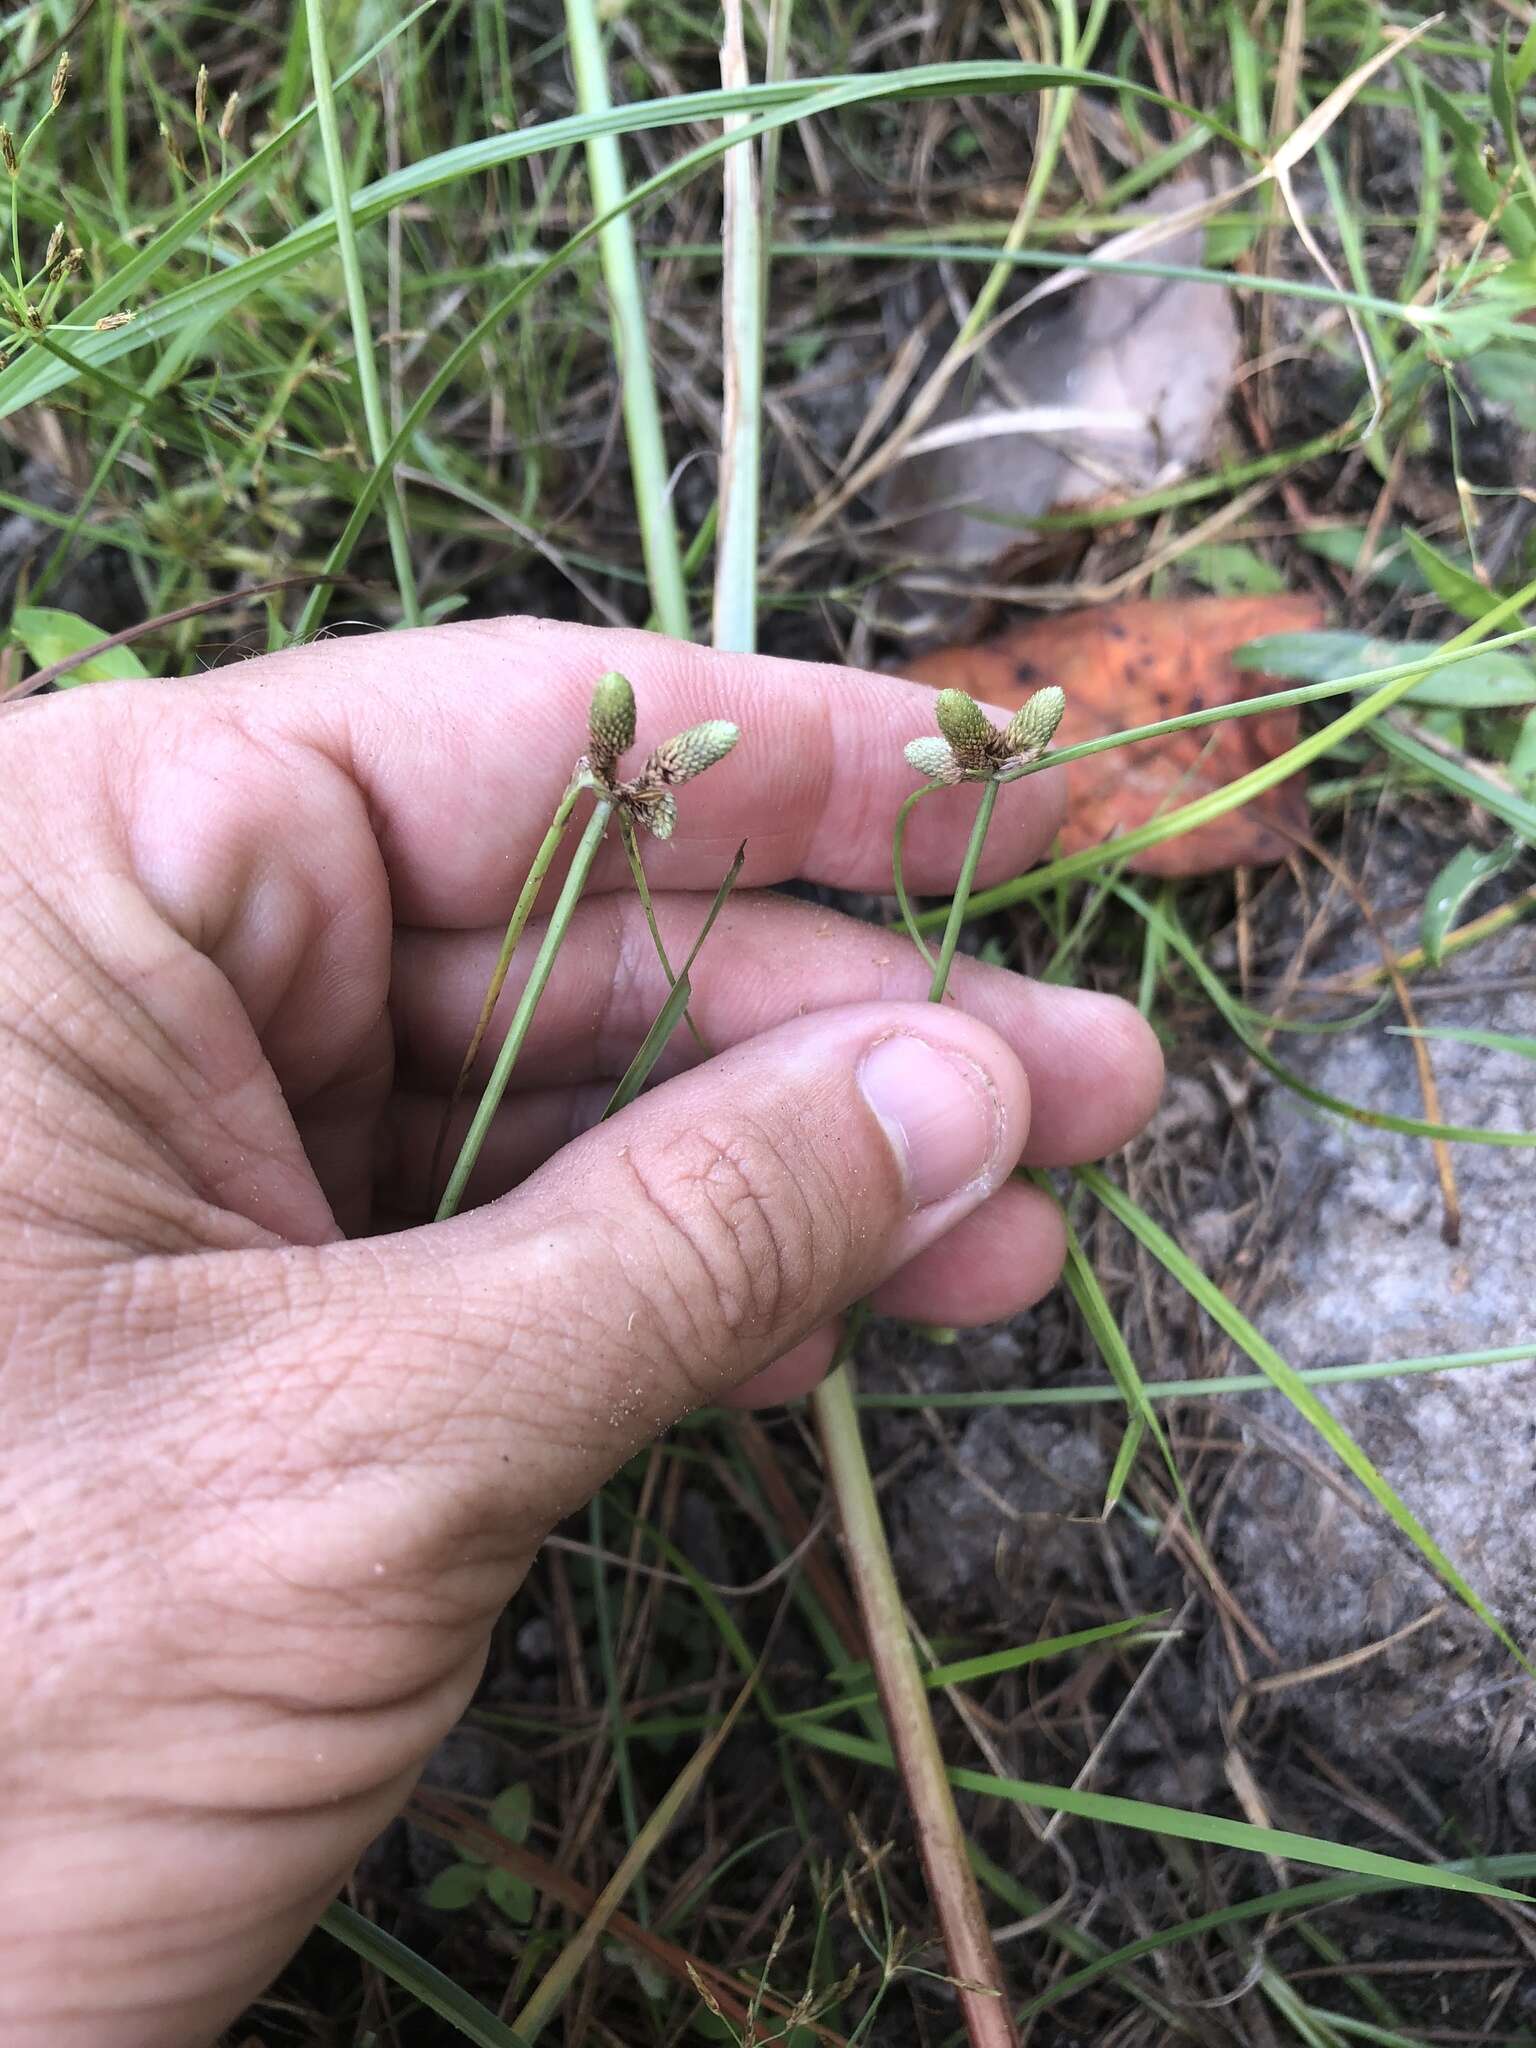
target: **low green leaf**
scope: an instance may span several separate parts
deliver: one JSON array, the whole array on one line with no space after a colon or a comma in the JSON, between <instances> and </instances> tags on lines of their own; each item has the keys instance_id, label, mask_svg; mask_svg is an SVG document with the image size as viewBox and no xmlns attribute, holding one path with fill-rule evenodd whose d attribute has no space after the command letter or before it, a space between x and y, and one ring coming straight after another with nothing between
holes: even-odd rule
<instances>
[{"instance_id":1,"label":"low green leaf","mask_svg":"<svg viewBox=\"0 0 1536 2048\"><path fill-rule=\"evenodd\" d=\"M1307 633L1274 635L1255 640L1234 652L1236 666L1305 682L1324 682L1355 674L1362 675L1436 658L1440 651L1433 642L1395 642L1339 629ZM1511 652L1473 652L1449 662L1406 692L1403 702L1461 710L1499 708L1536 703L1536 665Z\"/></svg>"},{"instance_id":2,"label":"low green leaf","mask_svg":"<svg viewBox=\"0 0 1536 2048\"><path fill-rule=\"evenodd\" d=\"M1465 904L1485 882L1506 870L1523 850L1518 842L1508 842L1489 850L1468 845L1461 848L1437 874L1427 889L1421 916L1421 945L1428 964L1436 968L1441 964L1445 939L1458 920Z\"/></svg>"},{"instance_id":3,"label":"low green leaf","mask_svg":"<svg viewBox=\"0 0 1536 2048\"><path fill-rule=\"evenodd\" d=\"M1403 549L1401 529L1393 529L1379 536L1366 580L1384 587L1418 591L1424 588L1423 577ZM1366 536L1364 526L1323 527L1298 537L1299 543L1309 552L1352 573L1357 573Z\"/></svg>"},{"instance_id":4,"label":"low green leaf","mask_svg":"<svg viewBox=\"0 0 1536 2048\"><path fill-rule=\"evenodd\" d=\"M1528 429L1536 429L1536 348L1504 344L1489 346L1477 352L1466 362L1465 373L1485 396L1508 409L1517 423Z\"/></svg>"},{"instance_id":5,"label":"low green leaf","mask_svg":"<svg viewBox=\"0 0 1536 2048\"><path fill-rule=\"evenodd\" d=\"M494 1865L485 1875L485 1894L510 1920L519 1925L526 1925L532 1919L536 1902L534 1887L529 1881Z\"/></svg>"},{"instance_id":6,"label":"low green leaf","mask_svg":"<svg viewBox=\"0 0 1536 2048\"><path fill-rule=\"evenodd\" d=\"M1500 601L1470 570L1454 562L1411 529L1404 529L1403 540L1429 588L1451 609L1464 619L1473 620L1483 617Z\"/></svg>"},{"instance_id":7,"label":"low green leaf","mask_svg":"<svg viewBox=\"0 0 1536 2048\"><path fill-rule=\"evenodd\" d=\"M518 1783L508 1787L493 1801L487 1817L490 1826L505 1839L520 1845L526 1840L531 1820L531 1790L526 1784Z\"/></svg>"},{"instance_id":8,"label":"low green leaf","mask_svg":"<svg viewBox=\"0 0 1536 2048\"><path fill-rule=\"evenodd\" d=\"M73 612L48 607L19 606L12 617L12 631L38 668L42 670L92 647L107 637L103 630ZM130 646L113 648L79 665L58 680L60 689L101 681L146 678L149 672Z\"/></svg>"},{"instance_id":9,"label":"low green leaf","mask_svg":"<svg viewBox=\"0 0 1536 2048\"><path fill-rule=\"evenodd\" d=\"M1461 197L1483 221L1490 221L1498 215L1500 236L1515 256L1526 256L1536 249L1536 217L1523 197L1505 203L1501 184L1490 172L1484 160L1485 135L1481 125L1470 120L1443 88L1426 77L1421 81L1424 97L1452 139L1452 174Z\"/></svg>"},{"instance_id":10,"label":"low green leaf","mask_svg":"<svg viewBox=\"0 0 1536 2048\"><path fill-rule=\"evenodd\" d=\"M425 1893L425 1903L436 1910L451 1911L462 1910L480 1897L487 1884L487 1872L482 1868L466 1863L456 1863L441 1871L429 1884Z\"/></svg>"},{"instance_id":11,"label":"low green leaf","mask_svg":"<svg viewBox=\"0 0 1536 2048\"><path fill-rule=\"evenodd\" d=\"M1283 573L1249 546L1233 543L1210 543L1191 550L1181 558L1180 565L1185 574L1219 595L1265 595L1283 593L1288 587Z\"/></svg>"}]
</instances>

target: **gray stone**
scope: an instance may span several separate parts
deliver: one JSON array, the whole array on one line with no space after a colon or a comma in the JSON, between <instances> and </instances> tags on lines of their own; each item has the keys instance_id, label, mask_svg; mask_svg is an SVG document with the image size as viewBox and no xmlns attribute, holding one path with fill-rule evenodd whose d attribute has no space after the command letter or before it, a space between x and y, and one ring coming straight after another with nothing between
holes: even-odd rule
<instances>
[{"instance_id":1,"label":"gray stone","mask_svg":"<svg viewBox=\"0 0 1536 2048\"><path fill-rule=\"evenodd\" d=\"M1530 1151L1461 1144L1452 1148L1464 1217L1460 1244L1446 1245L1432 1151L1426 1142L1342 1121L1275 1087L1260 1120L1279 1157L1283 1271L1258 1319L1264 1332L1297 1368L1536 1344L1536 1161ZM1220 1557L1238 1599L1267 1636L1284 1671L1362 1650L1422 1616L1444 1596L1417 1554L1282 1397L1244 1405L1250 1449L1222 1522ZM1523 1644L1536 1650L1536 1358L1516 1364L1329 1387L1321 1395L1459 1569ZM1412 1749L1424 1766L1464 1770L1496 1745L1509 1761L1536 1700L1519 1667L1467 1610L1452 1602L1443 1618L1333 1680L1309 1682L1280 1694L1285 1707L1327 1734L1334 1754ZM1278 1040L1277 1051L1316 1088L1377 1110L1423 1117L1410 1042L1376 1024L1344 1037ZM1518 1131L1536 1129L1536 1063L1514 1054L1439 1042L1430 1047L1447 1123ZM1529 1035L1536 1032L1536 995L1520 983L1536 965L1536 930L1525 925L1476 952L1456 972L1467 992L1425 1010L1432 1024Z\"/></svg>"}]
</instances>

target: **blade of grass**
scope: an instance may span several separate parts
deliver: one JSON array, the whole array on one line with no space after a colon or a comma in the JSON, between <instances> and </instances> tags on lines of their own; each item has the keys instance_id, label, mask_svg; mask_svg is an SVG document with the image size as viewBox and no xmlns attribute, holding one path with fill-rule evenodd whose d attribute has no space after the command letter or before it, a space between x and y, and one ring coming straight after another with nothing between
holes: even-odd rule
<instances>
[{"instance_id":1,"label":"blade of grass","mask_svg":"<svg viewBox=\"0 0 1536 2048\"><path fill-rule=\"evenodd\" d=\"M1112 891L1158 932L1182 958L1229 1027L1252 1057L1293 1093L1323 1109L1368 1127L1431 1140L1482 1144L1507 1149L1536 1148L1536 1132L1517 1132L1445 1125L1367 1108L1316 1089L1277 1059L1250 1025L1173 911L1160 909L1126 882L1111 883Z\"/></svg>"},{"instance_id":2,"label":"blade of grass","mask_svg":"<svg viewBox=\"0 0 1536 2048\"><path fill-rule=\"evenodd\" d=\"M948 1774L954 1786L1037 1810L1062 1813L1104 1824L1319 1866L1362 1877L1526 1905L1523 1895L1450 1866L1419 1863L1310 1836L1153 1803L1061 1787L954 1766ZM865 1738L823 1726L805 1726L793 1730L796 1740L854 1761L891 1769L896 1766L889 1748Z\"/></svg>"},{"instance_id":3,"label":"blade of grass","mask_svg":"<svg viewBox=\"0 0 1536 2048\"><path fill-rule=\"evenodd\" d=\"M1090 874L1228 813L1331 751L1339 742L1376 721L1426 675L1437 671L1441 663L1424 663L1386 681L1344 713L1273 760L1226 785L1107 843L1058 859L1023 877L972 897L968 914L974 917L1027 899L1062 883ZM1465 648L1483 645L1497 628L1536 600L1536 581L1499 603L1484 619L1468 625L1441 649L1441 661ZM1080 758L1077 749L1063 749L1053 762ZM946 914L936 910L920 919L926 928ZM1086 743L1102 752L1101 743ZM1234 707L1237 716L1248 707ZM1119 744L1112 735L1105 744Z\"/></svg>"},{"instance_id":4,"label":"blade of grass","mask_svg":"<svg viewBox=\"0 0 1536 2048\"><path fill-rule=\"evenodd\" d=\"M921 1673L924 1685L931 1691L968 1684L1094 1645L1132 1635L1140 1636L1152 1629L1159 1615L1129 1617L1118 1621L930 1668ZM879 1700L878 1690L872 1686L849 1692L813 1707L776 1716L776 1725L786 1730L832 1718Z\"/></svg>"},{"instance_id":5,"label":"blade of grass","mask_svg":"<svg viewBox=\"0 0 1536 2048\"><path fill-rule=\"evenodd\" d=\"M525 2040L399 1939L368 1921L343 1902L335 1900L322 1917L320 1924L334 1939L387 1976L429 2010L450 2022L461 2036L483 2048L529 2048Z\"/></svg>"},{"instance_id":6,"label":"blade of grass","mask_svg":"<svg viewBox=\"0 0 1536 2048\"><path fill-rule=\"evenodd\" d=\"M597 134L623 134L710 121L744 110L766 129L787 126L837 107L873 100L935 97L958 92L1018 92L1065 84L1118 91L1123 85L1105 74L1068 67L990 61L926 66L862 77L765 82L733 92L680 94L615 108L606 114L578 115L452 147L392 172L352 195L348 205L358 229L462 177L489 172L534 154L585 143ZM331 246L336 230L334 213L324 212L302 223L276 243L150 303L130 326L81 336L81 360L96 366L173 333L191 312L215 304L224 312ZM258 152L186 211L176 226L118 269L110 288L93 295L76 313L82 321L112 311L233 194L262 153ZM32 347L0 373L0 419L48 395L78 374L67 364L46 360ZM1242 145L1214 116L1170 102L1150 87L1127 83L1122 88L1200 123L1214 136ZM702 160L711 160L728 142L705 145ZM401 34L413 16L390 32Z\"/></svg>"},{"instance_id":7,"label":"blade of grass","mask_svg":"<svg viewBox=\"0 0 1536 2048\"><path fill-rule=\"evenodd\" d=\"M689 954L674 981L667 999L605 1109L604 1118L610 1117L636 1098L684 1016L691 997L690 971L741 872L746 850L743 844L714 898Z\"/></svg>"},{"instance_id":8,"label":"blade of grass","mask_svg":"<svg viewBox=\"0 0 1536 2048\"><path fill-rule=\"evenodd\" d=\"M318 124L334 216L334 228L354 346L354 370L362 404L369 451L376 470L381 472L385 519L404 623L408 626L420 625L422 618L399 487L389 458L390 434L375 360L371 320L358 252L347 167L343 152L326 41L324 0L305 0L310 62Z\"/></svg>"},{"instance_id":9,"label":"blade of grass","mask_svg":"<svg viewBox=\"0 0 1536 2048\"><path fill-rule=\"evenodd\" d=\"M1509 789L1504 788L1466 766L1445 757L1390 721L1384 720L1373 728L1371 737L1392 756L1417 769L1468 802L1477 805L1503 821L1527 844L1536 844L1536 805Z\"/></svg>"},{"instance_id":10,"label":"blade of grass","mask_svg":"<svg viewBox=\"0 0 1536 2048\"><path fill-rule=\"evenodd\" d=\"M607 293L642 549L655 617L662 632L686 639L691 634L688 594L671 494L664 435L649 347L645 304L618 136L599 132L586 143L587 163L595 212L605 220L596 237ZM578 110L587 115L611 110L607 64L596 0L566 0L565 15Z\"/></svg>"},{"instance_id":11,"label":"blade of grass","mask_svg":"<svg viewBox=\"0 0 1536 2048\"><path fill-rule=\"evenodd\" d=\"M537 851L507 925L506 932L448 1102L442 1116L430 1166L428 1188L436 1187L442 1155L453 1114L466 1088L504 986L511 962L550 866L562 842L581 789L579 783L573 782L562 798L549 829Z\"/></svg>"},{"instance_id":12,"label":"blade of grass","mask_svg":"<svg viewBox=\"0 0 1536 2048\"><path fill-rule=\"evenodd\" d=\"M1106 1976L1113 1975L1146 1956L1214 1931L1253 1920L1275 1920L1278 1933L1284 1917L1309 1912L1316 1908L1397 1888L1397 1880L1332 1878L1313 1881L1229 1904L1102 1954L1084 1968L1055 1983L1029 2001L1020 2017L1029 2019L1081 1993ZM1536 1857L1526 1853L1480 1859L1476 1867L1489 1878L1527 1879L1536 1875ZM1468 1870L1466 1862L1449 1862L1444 1868Z\"/></svg>"},{"instance_id":13,"label":"blade of grass","mask_svg":"<svg viewBox=\"0 0 1536 2048\"><path fill-rule=\"evenodd\" d=\"M755 645L760 511L764 331L766 312L765 267L754 144L744 139L726 152L723 165L723 255L722 308L724 389L712 640L717 648L747 652ZM720 64L723 87L736 90L748 84L743 0L725 0ZM739 135L747 124L742 114L726 116L725 134Z\"/></svg>"}]
</instances>

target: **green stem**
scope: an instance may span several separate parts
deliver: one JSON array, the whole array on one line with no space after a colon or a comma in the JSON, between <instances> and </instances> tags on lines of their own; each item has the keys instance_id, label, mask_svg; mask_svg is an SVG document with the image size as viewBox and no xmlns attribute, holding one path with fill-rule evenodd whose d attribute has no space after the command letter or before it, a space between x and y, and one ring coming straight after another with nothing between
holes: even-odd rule
<instances>
[{"instance_id":1,"label":"green stem","mask_svg":"<svg viewBox=\"0 0 1536 2048\"><path fill-rule=\"evenodd\" d=\"M317 118L335 222L336 241L354 344L355 369L372 462L377 469L386 465L391 439L374 357L371 322L358 251L350 185L342 147L326 41L324 0L306 0L308 39ZM403 616L406 625L420 625L422 618L402 505L392 469L383 484L384 512Z\"/></svg>"},{"instance_id":2,"label":"green stem","mask_svg":"<svg viewBox=\"0 0 1536 2048\"><path fill-rule=\"evenodd\" d=\"M487 1133L504 1096L538 1004L613 813L614 803L606 797L596 803L567 875L528 980L522 992L495 1065L436 1212L436 1221L455 1215Z\"/></svg>"},{"instance_id":3,"label":"green stem","mask_svg":"<svg viewBox=\"0 0 1536 2048\"><path fill-rule=\"evenodd\" d=\"M996 802L999 784L990 779L985 786L949 911L931 984L928 1001L938 1003L943 1001L958 941L964 922L981 854Z\"/></svg>"},{"instance_id":4,"label":"green stem","mask_svg":"<svg viewBox=\"0 0 1536 2048\"><path fill-rule=\"evenodd\" d=\"M513 958L541 887L563 838L582 785L574 781L564 794L550 826L536 854L511 915L482 1005L439 1129L427 1183L429 1189L436 1186L442 1156L453 1113L467 1085L499 999Z\"/></svg>"}]
</instances>

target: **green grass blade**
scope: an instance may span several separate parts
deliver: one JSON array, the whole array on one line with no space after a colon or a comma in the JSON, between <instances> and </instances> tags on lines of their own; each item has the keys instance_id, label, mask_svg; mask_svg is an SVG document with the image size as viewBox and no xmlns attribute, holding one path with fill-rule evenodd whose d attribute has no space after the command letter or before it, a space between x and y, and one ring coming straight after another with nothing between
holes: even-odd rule
<instances>
[{"instance_id":1,"label":"green grass blade","mask_svg":"<svg viewBox=\"0 0 1536 2048\"><path fill-rule=\"evenodd\" d=\"M1387 753L1418 770L1469 803L1476 804L1502 820L1527 844L1536 844L1536 804L1425 745L1422 741L1385 721L1373 728L1371 736Z\"/></svg>"},{"instance_id":2,"label":"green grass blade","mask_svg":"<svg viewBox=\"0 0 1536 2048\"><path fill-rule=\"evenodd\" d=\"M363 408L368 446L376 471L380 473L386 525L404 622L409 626L421 624L421 613L403 508L392 462L388 460L390 436L379 382L367 296L362 275L328 55L323 0L306 0L309 52L319 130L332 203L337 246L354 346L354 371Z\"/></svg>"},{"instance_id":3,"label":"green grass blade","mask_svg":"<svg viewBox=\"0 0 1536 2048\"><path fill-rule=\"evenodd\" d=\"M925 66L864 77L771 81L737 90L681 94L566 118L452 147L395 171L353 194L348 204L358 229L459 179L490 172L531 155L585 144L599 134L617 135L718 120L745 111L768 127L783 127L838 107L885 99L898 101L965 93L1015 93L1071 84L1118 91L1120 81L1073 67L991 61ZM211 305L225 313L302 263L326 252L336 238L335 216L328 210L299 225L280 241L149 304L129 327L80 336L80 356L88 366L99 366L150 342L168 338L192 312ZM255 165L270 160L260 151L188 208L175 226L117 269L111 289L85 302L77 317L93 318L120 307L126 295L146 283L167 257L229 200ZM78 372L33 346L0 373L0 419L70 383ZM1213 135L1234 141L1213 117L1166 99L1150 87L1127 84L1124 89L1200 124ZM382 43L335 81L341 84L384 47ZM729 143L706 147L710 159ZM402 33L414 15L390 33Z\"/></svg>"},{"instance_id":4,"label":"green grass blade","mask_svg":"<svg viewBox=\"0 0 1536 2048\"><path fill-rule=\"evenodd\" d=\"M746 851L744 842L714 897L703 924L663 1006L604 1111L604 1118L611 1117L636 1098L685 1014L691 997L690 971L739 877Z\"/></svg>"},{"instance_id":5,"label":"green grass blade","mask_svg":"<svg viewBox=\"0 0 1536 2048\"><path fill-rule=\"evenodd\" d=\"M856 1397L859 1408L917 1411L968 1410L987 1407L1073 1406L1111 1404L1124 1399L1119 1387L1112 1384L997 1389L983 1392L926 1392L918 1395L862 1393ZM1350 1363L1336 1366L1297 1369L1300 1378L1309 1386L1345 1384L1520 1363L1536 1363L1535 1335L1527 1343L1392 1361ZM1274 1382L1266 1374L1227 1374L1211 1378L1143 1382L1148 1399L1155 1402L1197 1400L1272 1391Z\"/></svg>"},{"instance_id":6,"label":"green grass blade","mask_svg":"<svg viewBox=\"0 0 1536 2048\"><path fill-rule=\"evenodd\" d=\"M748 653L756 647L761 490L764 332L766 315L766 277L755 143L743 138L724 157L722 317L723 400L712 638L717 649ZM743 0L725 0L721 62L722 82L728 86L748 83ZM727 116L726 134L738 137L749 124L742 115Z\"/></svg>"},{"instance_id":7,"label":"green grass blade","mask_svg":"<svg viewBox=\"0 0 1536 2048\"><path fill-rule=\"evenodd\" d=\"M1536 1059L1536 1037L1482 1030L1447 1027L1416 1027L1393 1026L1387 1028L1394 1034L1458 1043L1516 1055L1528 1059Z\"/></svg>"},{"instance_id":8,"label":"green grass blade","mask_svg":"<svg viewBox=\"0 0 1536 2048\"><path fill-rule=\"evenodd\" d=\"M632 222L628 211L624 168L617 134L599 133L587 142L587 162L595 213L605 218L597 239L607 293L641 542L655 617L662 632L687 639L691 632L687 587L669 483L669 467L649 345L645 303ZM566 26L578 108L585 115L611 110L607 64L596 0L566 0Z\"/></svg>"},{"instance_id":9,"label":"green grass blade","mask_svg":"<svg viewBox=\"0 0 1536 2048\"><path fill-rule=\"evenodd\" d=\"M1088 848L1056 860L1011 882L973 896L967 914L974 917L1036 896L1067 882L1125 862L1130 856L1227 814L1329 753L1342 740L1370 725L1400 700L1429 673L1459 653L1490 641L1493 629L1519 614L1536 599L1535 581L1498 604L1484 619L1468 626L1440 649L1437 662L1410 665L1321 729L1309 735L1281 755L1228 784L1119 837L1105 846ZM1065 749L1050 758L1055 764L1073 759L1077 750ZM938 911L923 918L925 926L945 915ZM1226 715L1241 715L1249 706L1229 709ZM1116 741L1093 743L1095 752Z\"/></svg>"},{"instance_id":10,"label":"green grass blade","mask_svg":"<svg viewBox=\"0 0 1536 2048\"><path fill-rule=\"evenodd\" d=\"M1447 1865L1424 1864L1305 1835L1168 1806L987 1773L964 1767L951 1767L947 1775L957 1788L1038 1810L1064 1813L1104 1824L1333 1869L1367 1879L1526 1904L1522 1895ZM894 1769L890 1749L866 1738L818 1725L796 1728L795 1739L857 1762Z\"/></svg>"},{"instance_id":11,"label":"green grass blade","mask_svg":"<svg viewBox=\"0 0 1536 2048\"><path fill-rule=\"evenodd\" d=\"M382 1972L432 2012L451 2023L463 2038L483 2048L529 2048L525 2040L399 1939L364 1918L343 1902L335 1901L327 1910L319 1923L330 1936Z\"/></svg>"},{"instance_id":12,"label":"green grass blade","mask_svg":"<svg viewBox=\"0 0 1536 2048\"><path fill-rule=\"evenodd\" d=\"M1312 1881L1230 1904L1158 1931L1102 1955L1070 1976L1059 1980L1027 2003L1019 2017L1027 2020L1062 2003L1153 1953L1250 1920L1275 1921L1277 1930L1283 1918L1396 1887L1392 1880L1332 1878ZM1479 1860L1475 1869L1488 1878L1527 1879L1536 1875L1536 1855L1516 1854ZM1465 1862L1452 1862L1444 1868L1470 1870Z\"/></svg>"},{"instance_id":13,"label":"green grass blade","mask_svg":"<svg viewBox=\"0 0 1536 2048\"><path fill-rule=\"evenodd\" d=\"M1055 1637L928 1668L922 1673L923 1683L930 1690L967 1685L1077 1650L1153 1629L1160 1615L1136 1616ZM879 1701L878 1691L872 1684L809 1708L777 1716L777 1725L789 1729L822 1721Z\"/></svg>"},{"instance_id":14,"label":"green grass blade","mask_svg":"<svg viewBox=\"0 0 1536 2048\"><path fill-rule=\"evenodd\" d=\"M1168 945L1181 956L1226 1023L1250 1055L1294 1094L1318 1107L1368 1127L1426 1139L1482 1144L1507 1149L1536 1148L1536 1132L1518 1132L1436 1124L1423 1119L1401 1116L1355 1104L1314 1087L1276 1058L1246 1020L1242 1012L1173 913L1163 911L1124 881L1110 884L1117 895L1160 933Z\"/></svg>"}]
</instances>

